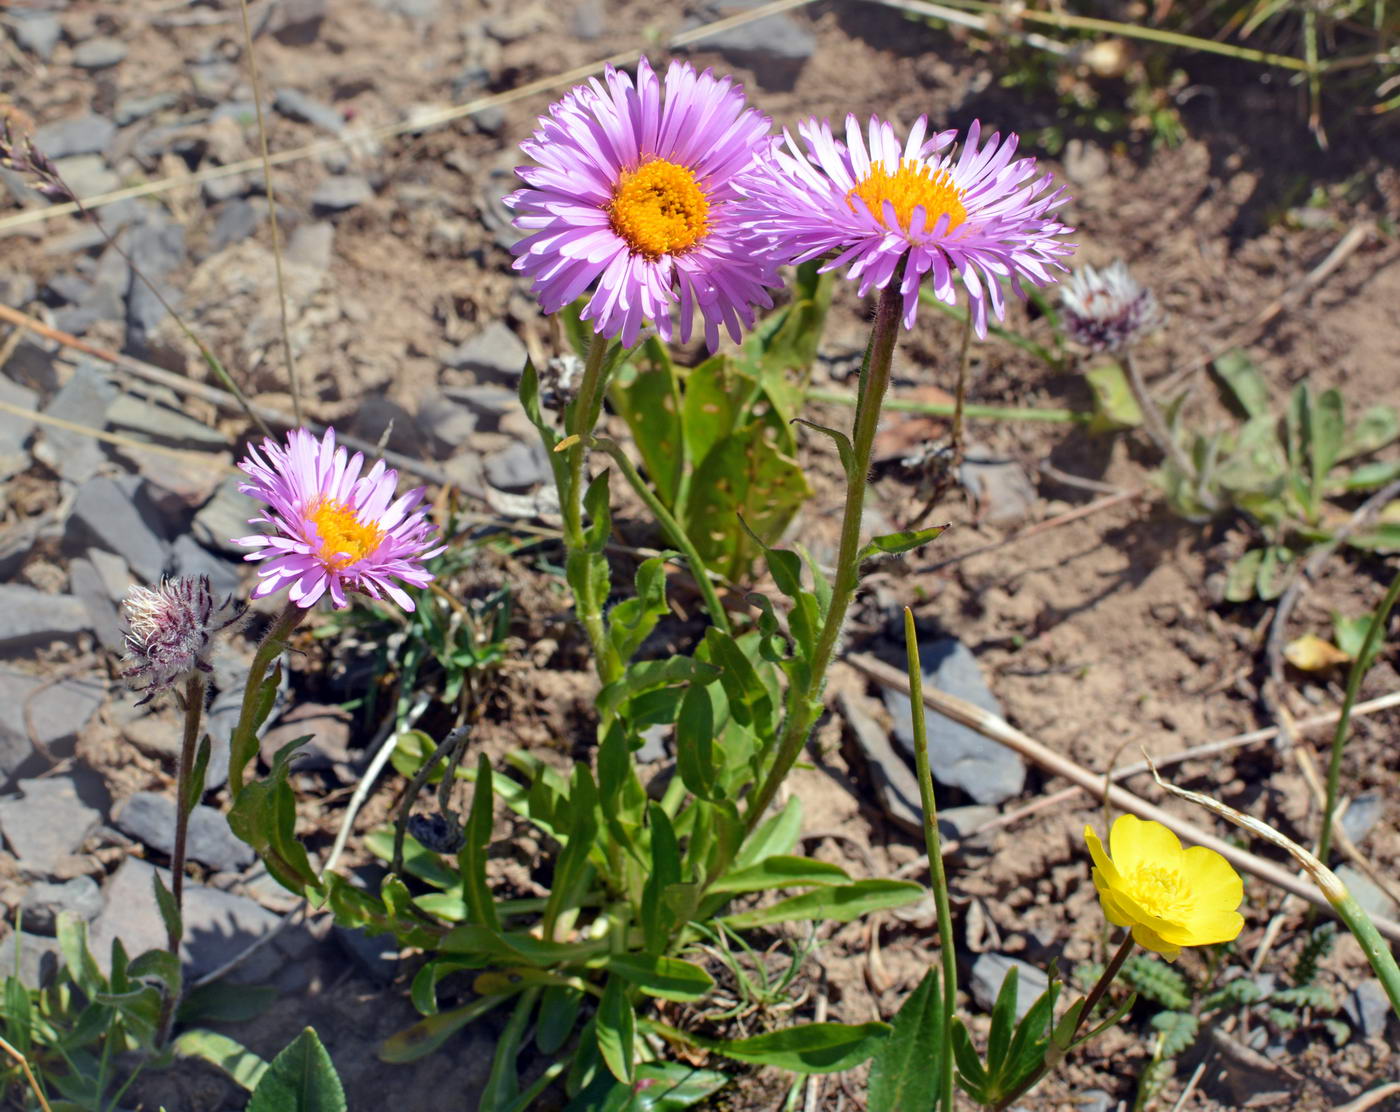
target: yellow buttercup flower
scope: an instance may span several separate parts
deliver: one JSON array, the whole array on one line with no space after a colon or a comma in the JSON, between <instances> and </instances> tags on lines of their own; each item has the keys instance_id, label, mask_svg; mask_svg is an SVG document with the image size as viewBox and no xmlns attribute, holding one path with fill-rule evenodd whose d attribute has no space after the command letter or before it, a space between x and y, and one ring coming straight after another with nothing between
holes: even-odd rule
<instances>
[{"instance_id":1,"label":"yellow buttercup flower","mask_svg":"<svg viewBox=\"0 0 1400 1112\"><path fill-rule=\"evenodd\" d=\"M1173 961L1182 948L1231 941L1242 931L1243 919L1237 909L1244 898L1241 877L1219 853L1198 845L1184 850L1175 834L1162 824L1125 814L1115 821L1110 834L1111 859L1093 828L1086 825L1085 835L1094 863L1093 878L1105 916L1113 925L1131 928L1135 942Z\"/></svg>"}]
</instances>

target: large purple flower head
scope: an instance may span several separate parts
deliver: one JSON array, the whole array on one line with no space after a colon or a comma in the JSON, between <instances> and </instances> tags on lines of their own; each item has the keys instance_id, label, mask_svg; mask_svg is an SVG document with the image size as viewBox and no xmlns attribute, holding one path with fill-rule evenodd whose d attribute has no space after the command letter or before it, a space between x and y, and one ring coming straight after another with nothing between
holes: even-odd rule
<instances>
[{"instance_id":1,"label":"large purple flower head","mask_svg":"<svg viewBox=\"0 0 1400 1112\"><path fill-rule=\"evenodd\" d=\"M954 156L955 129L926 138L927 120L920 117L901 147L890 124L873 116L864 136L854 116L848 116L845 144L834 138L829 122L810 119L797 126L803 148L786 132L786 148L775 146L769 172L754 189L746 179L745 225L770 237L780 262L801 262L834 252L823 271L849 266L848 277L859 282L862 297L872 288L885 289L905 261L901 286L904 327L913 327L921 284L927 275L936 298L950 305L956 303L955 277L965 288L978 337L985 337L988 305L998 320L1004 319L1003 278L1023 297L1022 281L1041 287L1053 282L1072 246L1061 238L1072 230L1050 214L1067 199L1063 189L1052 189L1052 174L1036 175L1035 159L1014 157L1018 141L1014 134L1003 141L998 133L980 143L980 125L974 122L958 155Z\"/></svg>"},{"instance_id":2,"label":"large purple flower head","mask_svg":"<svg viewBox=\"0 0 1400 1112\"><path fill-rule=\"evenodd\" d=\"M778 284L774 265L734 217L739 185L769 148L769 118L746 106L741 87L673 60L662 82L642 57L635 80L609 65L603 78L578 86L552 106L522 150L540 164L516 170L527 186L504 199L525 237L514 246L516 269L529 276L545 313L554 313L591 288L592 296L581 314L600 335L634 345L645 322L653 323L663 338L671 339L673 309L680 320L679 339L689 340L694 313L699 313L710 350L717 348L721 326L738 342L741 326L753 325L755 306L772 306L766 287Z\"/></svg>"},{"instance_id":3,"label":"large purple flower head","mask_svg":"<svg viewBox=\"0 0 1400 1112\"><path fill-rule=\"evenodd\" d=\"M335 608L347 607L346 590L357 590L376 598L387 595L408 612L414 610L414 602L395 580L422 588L434 579L422 563L444 549L432 546L434 530L420 506L424 493L421 487L395 499L397 474L380 460L363 476L364 455L349 457L345 448L336 446L333 428L319 442L310 431L298 428L290 432L285 445L264 439L261 455L253 445L238 466L250 477L238 490L267 504L264 513L249 522L269 526L268 532L234 540L255 550L244 559L263 562L253 598L265 597L289 585L288 598L305 609L328 593Z\"/></svg>"}]
</instances>

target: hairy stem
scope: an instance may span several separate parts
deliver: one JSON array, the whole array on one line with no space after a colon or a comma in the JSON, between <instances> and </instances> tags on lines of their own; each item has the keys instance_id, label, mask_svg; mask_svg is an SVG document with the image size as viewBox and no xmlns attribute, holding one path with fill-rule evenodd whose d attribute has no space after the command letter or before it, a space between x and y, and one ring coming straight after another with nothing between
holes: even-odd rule
<instances>
[{"instance_id":1,"label":"hairy stem","mask_svg":"<svg viewBox=\"0 0 1400 1112\"><path fill-rule=\"evenodd\" d=\"M1131 391L1142 414L1144 429L1157 448L1192 487L1195 494L1207 511L1213 512L1218 508L1214 496L1202 488L1196 469L1169 430L1158 406L1150 394L1130 351L1124 350L1122 362Z\"/></svg>"},{"instance_id":2,"label":"hairy stem","mask_svg":"<svg viewBox=\"0 0 1400 1112\"><path fill-rule=\"evenodd\" d=\"M256 753L258 744L257 731L266 715L266 707L260 712L259 704L268 669L284 648L286 639L308 612L290 600L259 644L250 667L241 705L239 718L232 731L230 742L228 785L235 801L243 789L245 769Z\"/></svg>"}]
</instances>

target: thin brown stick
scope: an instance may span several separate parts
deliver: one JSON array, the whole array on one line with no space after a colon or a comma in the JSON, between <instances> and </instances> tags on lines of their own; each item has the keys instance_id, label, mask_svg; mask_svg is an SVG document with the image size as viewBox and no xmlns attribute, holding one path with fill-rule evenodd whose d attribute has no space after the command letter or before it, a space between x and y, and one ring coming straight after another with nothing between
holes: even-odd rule
<instances>
[{"instance_id":1,"label":"thin brown stick","mask_svg":"<svg viewBox=\"0 0 1400 1112\"><path fill-rule=\"evenodd\" d=\"M1330 914L1333 906L1318 888L1301 880L1275 863L1244 850L1115 785L1104 785L1102 778L978 706L927 686L923 693L924 705L1023 755L1037 765L1072 782L1111 805L1166 826L1185 839L1218 852L1239 869L1303 899ZM908 678L899 670L863 653L847 657L851 664L883 686L908 694ZM1376 930L1393 941L1400 941L1400 923L1376 916Z\"/></svg>"},{"instance_id":2,"label":"thin brown stick","mask_svg":"<svg viewBox=\"0 0 1400 1112\"><path fill-rule=\"evenodd\" d=\"M32 1072L25 1056L2 1037L0 1037L0 1051L2 1051L14 1060L23 1073L43 1112L51 1112L51 1108L47 1101Z\"/></svg>"},{"instance_id":3,"label":"thin brown stick","mask_svg":"<svg viewBox=\"0 0 1400 1112\"><path fill-rule=\"evenodd\" d=\"M1383 1084L1347 1103L1336 1107L1333 1112L1365 1112L1389 1097L1400 1092L1400 1081L1394 1081Z\"/></svg>"}]
</instances>

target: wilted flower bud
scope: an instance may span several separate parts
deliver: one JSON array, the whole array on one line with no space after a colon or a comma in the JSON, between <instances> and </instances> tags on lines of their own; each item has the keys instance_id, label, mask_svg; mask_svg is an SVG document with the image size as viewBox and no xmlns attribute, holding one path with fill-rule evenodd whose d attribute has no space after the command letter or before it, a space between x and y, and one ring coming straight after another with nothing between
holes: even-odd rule
<instances>
[{"instance_id":1,"label":"wilted flower bud","mask_svg":"<svg viewBox=\"0 0 1400 1112\"><path fill-rule=\"evenodd\" d=\"M1071 340L1093 352L1121 351L1162 324L1162 314L1154 294L1131 277L1125 264L1120 260L1101 271L1087 265L1078 268L1061 287L1061 307L1066 334Z\"/></svg>"},{"instance_id":2,"label":"wilted flower bud","mask_svg":"<svg viewBox=\"0 0 1400 1112\"><path fill-rule=\"evenodd\" d=\"M164 580L157 588L131 587L123 601L128 627L123 675L136 690L146 693L140 704L187 679L194 671L211 672L209 660L213 636L236 622L242 615L242 608L233 605L231 599L216 603L207 574Z\"/></svg>"}]
</instances>

